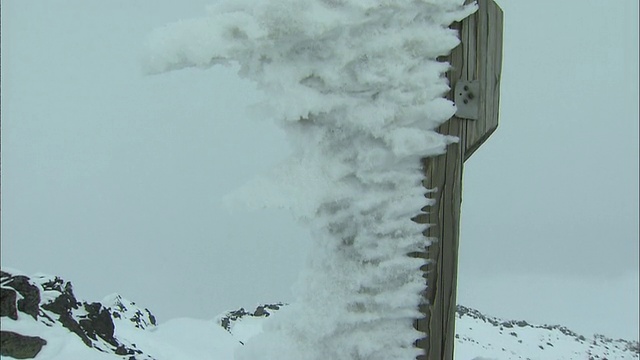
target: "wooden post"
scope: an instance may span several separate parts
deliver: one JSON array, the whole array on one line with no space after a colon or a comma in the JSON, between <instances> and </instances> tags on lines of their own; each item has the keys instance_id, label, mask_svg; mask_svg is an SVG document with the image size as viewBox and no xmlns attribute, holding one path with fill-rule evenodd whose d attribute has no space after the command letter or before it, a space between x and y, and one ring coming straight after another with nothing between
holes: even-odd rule
<instances>
[{"instance_id":1,"label":"wooden post","mask_svg":"<svg viewBox=\"0 0 640 360\"><path fill-rule=\"evenodd\" d=\"M425 302L420 310L425 316L414 324L418 330L426 333L427 337L416 342L416 346L425 351L418 359L433 360L452 360L455 338L455 322L460 210L462 199L462 178L464 161L472 155L497 128L498 122L502 45L503 13L493 0L478 0L479 11L451 27L460 31L461 44L453 50L448 59L453 68L447 74L452 90L449 97L453 101L457 83L471 81L479 86L479 94L471 94L479 100L475 120L465 119L455 116L438 129L438 133L457 136L460 143L450 145L444 155L424 159L425 187L432 190L430 197L436 201L435 205L422 209L426 212L413 220L432 225L424 234L435 242L423 253L413 255L429 259L424 269L426 281Z\"/></svg>"}]
</instances>

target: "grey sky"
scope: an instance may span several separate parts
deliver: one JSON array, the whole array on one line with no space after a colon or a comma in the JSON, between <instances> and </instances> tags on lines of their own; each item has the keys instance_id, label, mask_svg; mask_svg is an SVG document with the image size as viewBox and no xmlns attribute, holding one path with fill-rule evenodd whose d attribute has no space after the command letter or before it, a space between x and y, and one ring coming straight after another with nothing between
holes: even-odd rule
<instances>
[{"instance_id":1,"label":"grey sky","mask_svg":"<svg viewBox=\"0 0 640 360\"><path fill-rule=\"evenodd\" d=\"M80 296L96 300L114 291L155 311L162 321L176 316L211 317L222 311L261 302L293 300L289 290L304 263L309 235L285 212L229 210L222 205L222 196L284 158L288 151L282 134L272 123L254 118L244 109L261 97L251 84L237 79L232 69L190 70L150 77L142 75L140 58L145 37L154 28L172 21L199 16L209 1L108 1L67 0L59 3L10 0L2 3L2 264L26 271L58 274L73 281ZM530 2L499 0L505 14L505 47L501 103L501 124L495 135L466 163L460 265L459 302L498 315L543 322L560 322L585 333L602 332L615 337L638 338L638 2L633 0L597 1Z\"/></svg>"},{"instance_id":2,"label":"grey sky","mask_svg":"<svg viewBox=\"0 0 640 360\"><path fill-rule=\"evenodd\" d=\"M497 313L564 323L585 331L590 326L613 335L637 334L638 322L638 1L604 1L520 2L500 1L505 14L505 42L501 102L501 123L498 130L486 145L466 163L460 258L460 301ZM486 288L495 288L501 299L490 295Z\"/></svg>"}]
</instances>

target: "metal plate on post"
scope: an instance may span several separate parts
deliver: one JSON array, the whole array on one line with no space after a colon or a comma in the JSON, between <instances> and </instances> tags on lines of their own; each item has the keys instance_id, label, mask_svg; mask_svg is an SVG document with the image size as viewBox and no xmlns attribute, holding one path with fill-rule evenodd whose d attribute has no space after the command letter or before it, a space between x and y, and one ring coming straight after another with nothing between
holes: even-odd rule
<instances>
[{"instance_id":1,"label":"metal plate on post","mask_svg":"<svg viewBox=\"0 0 640 360\"><path fill-rule=\"evenodd\" d=\"M456 83L454 100L457 110L455 116L459 118L474 120L479 119L480 99L480 85L479 81L460 80Z\"/></svg>"}]
</instances>

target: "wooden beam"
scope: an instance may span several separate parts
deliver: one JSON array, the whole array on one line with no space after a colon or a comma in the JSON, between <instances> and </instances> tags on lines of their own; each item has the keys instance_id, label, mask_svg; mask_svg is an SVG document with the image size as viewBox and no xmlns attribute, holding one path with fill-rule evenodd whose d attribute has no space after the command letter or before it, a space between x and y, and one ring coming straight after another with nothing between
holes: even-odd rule
<instances>
[{"instance_id":1,"label":"wooden beam","mask_svg":"<svg viewBox=\"0 0 640 360\"><path fill-rule=\"evenodd\" d=\"M452 89L458 80L478 80L480 84L480 112L479 119L475 121L463 121L463 131L460 135L464 142L465 160L469 158L489 137L498 128L500 84L502 61L503 27L503 13L499 6L492 0L478 0L479 10L474 14L463 21L460 27L461 45L452 52L451 63L455 71L448 74Z\"/></svg>"},{"instance_id":2,"label":"wooden beam","mask_svg":"<svg viewBox=\"0 0 640 360\"><path fill-rule=\"evenodd\" d=\"M419 360L453 360L455 336L455 321L460 217L461 213L463 164L488 138L498 127L499 98L502 51L502 38L503 16L502 11L493 0L478 0L479 10L461 23L452 24L452 28L460 30L462 44L452 51L448 59L452 66L447 76L453 90L458 80L476 80L480 82L480 106L478 120L467 120L454 117L438 128L438 133L456 136L461 140L449 146L445 155L423 159L425 177L424 184L435 204L423 209L424 213L413 220L430 226L424 234L434 242L422 253L411 255L427 259L428 263L423 269L426 282L425 301L420 309L425 317L416 321L415 328L429 335L415 343L418 348L425 349ZM453 99L451 92L447 98Z\"/></svg>"},{"instance_id":3,"label":"wooden beam","mask_svg":"<svg viewBox=\"0 0 640 360\"><path fill-rule=\"evenodd\" d=\"M429 262L425 268L427 290L425 296L427 301L422 310L426 317L418 321L418 330L424 331L429 335L422 347L425 351L425 356L418 359L453 359L453 345L455 333L455 319L457 272L457 263L463 163L464 161L462 143L451 144L444 155L424 160L425 178L424 184L427 189L438 189L432 194L436 204L426 214L426 223L432 224L424 234L434 242L427 250L425 254ZM453 118L438 129L441 134L459 135L464 130L460 119Z\"/></svg>"}]
</instances>

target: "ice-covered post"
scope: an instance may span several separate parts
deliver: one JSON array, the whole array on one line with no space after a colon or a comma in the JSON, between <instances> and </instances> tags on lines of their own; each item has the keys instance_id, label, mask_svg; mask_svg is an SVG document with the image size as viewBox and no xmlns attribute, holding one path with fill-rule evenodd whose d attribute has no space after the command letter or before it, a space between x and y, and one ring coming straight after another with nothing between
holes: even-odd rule
<instances>
[{"instance_id":1,"label":"ice-covered post","mask_svg":"<svg viewBox=\"0 0 640 360\"><path fill-rule=\"evenodd\" d=\"M249 187L247 199L266 205L285 205L312 228L313 254L299 284L298 300L269 321L263 334L251 339L237 354L238 359L380 360L421 358L427 348L429 359L446 359L452 351L455 278L462 161L493 130L484 113L497 113L498 65L490 74L482 64L496 57L485 37L488 14L473 16L479 27L463 27L461 47L457 29L448 26L473 14L478 7L456 0L224 0L214 3L206 17L176 23L159 30L152 36L148 71L156 72L229 63L239 64L239 75L255 82L268 96L264 115L277 120L291 138L294 149L291 159L275 171L273 175ZM460 79L473 80L461 88L457 119L450 90ZM425 199L425 186L438 191L435 199ZM479 119L463 123L458 117L475 117ZM429 334L426 341L416 341Z\"/></svg>"},{"instance_id":2,"label":"ice-covered post","mask_svg":"<svg viewBox=\"0 0 640 360\"><path fill-rule=\"evenodd\" d=\"M446 74L453 89L449 96L456 104L458 110L455 116L438 128L439 133L458 137L461 141L448 146L446 154L436 157L430 157L423 160L425 172L425 188L438 190L430 195L437 202L415 221L432 225L424 235L434 240L425 252L414 255L431 260L425 269L427 287L425 303L421 310L425 317L416 321L416 328L430 336L418 341L417 346L425 350L421 359L436 360L452 360L455 337L455 322L460 210L462 198L462 184L463 163L482 145L498 126L500 82L502 50L503 12L493 0L478 0L478 12L451 26L460 30L461 44L453 50L448 59L453 68Z\"/></svg>"}]
</instances>

